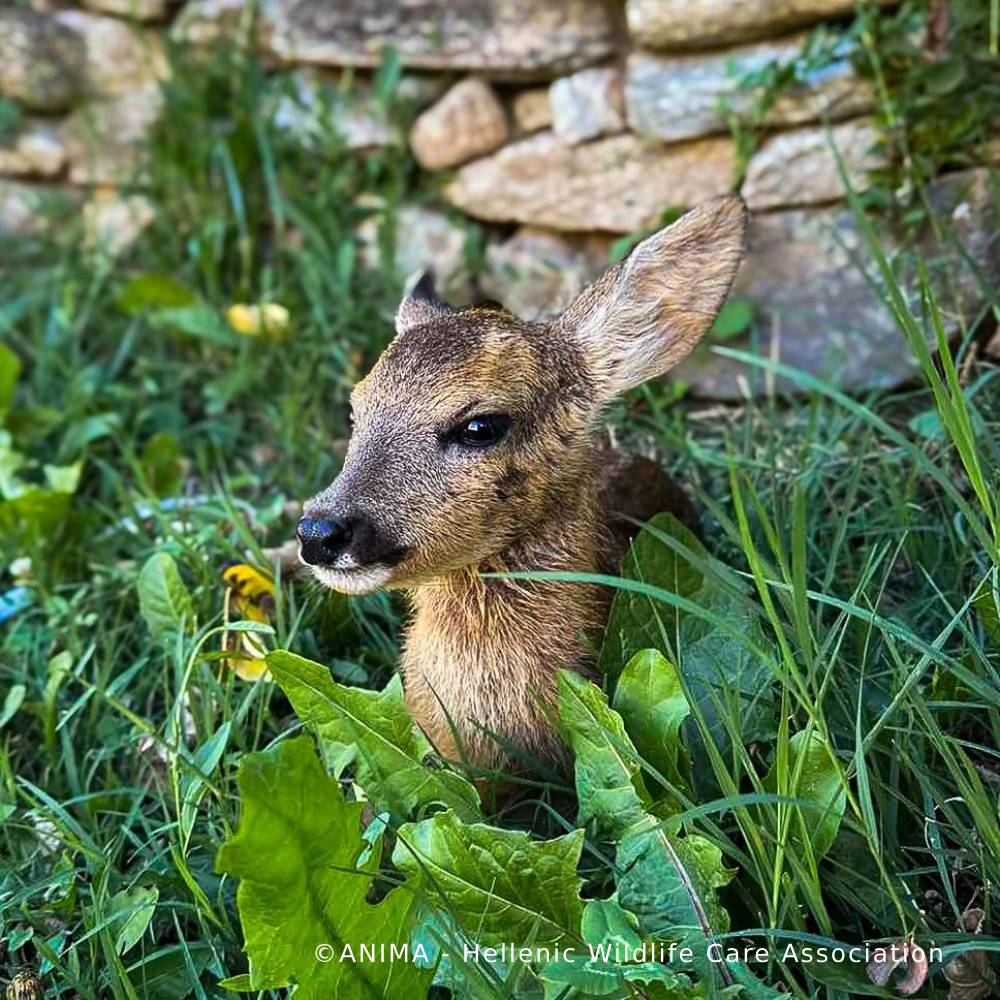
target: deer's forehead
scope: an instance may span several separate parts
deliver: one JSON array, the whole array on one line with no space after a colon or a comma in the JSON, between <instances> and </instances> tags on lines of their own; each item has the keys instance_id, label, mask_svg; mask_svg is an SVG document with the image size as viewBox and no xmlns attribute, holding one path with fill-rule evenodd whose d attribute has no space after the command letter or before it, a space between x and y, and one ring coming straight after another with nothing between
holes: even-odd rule
<instances>
[{"instance_id":1,"label":"deer's forehead","mask_svg":"<svg viewBox=\"0 0 1000 1000\"><path fill-rule=\"evenodd\" d=\"M408 331L397 338L384 353L370 373L352 392L352 402L358 415L383 408L418 407L432 416L457 411L467 403L479 402L530 406L534 395L549 388L548 372L541 345L519 328L486 323L444 323Z\"/></svg>"}]
</instances>

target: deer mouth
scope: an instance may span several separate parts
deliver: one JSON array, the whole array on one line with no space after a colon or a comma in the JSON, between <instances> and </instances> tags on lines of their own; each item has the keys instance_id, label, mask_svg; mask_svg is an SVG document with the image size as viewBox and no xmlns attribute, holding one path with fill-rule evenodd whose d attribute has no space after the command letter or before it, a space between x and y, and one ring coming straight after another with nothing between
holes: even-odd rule
<instances>
[{"instance_id":1,"label":"deer mouth","mask_svg":"<svg viewBox=\"0 0 1000 1000\"><path fill-rule=\"evenodd\" d=\"M316 565L309 567L315 579L327 588L350 595L358 595L370 593L379 589L389 582L393 574L393 566L382 563L340 568Z\"/></svg>"}]
</instances>

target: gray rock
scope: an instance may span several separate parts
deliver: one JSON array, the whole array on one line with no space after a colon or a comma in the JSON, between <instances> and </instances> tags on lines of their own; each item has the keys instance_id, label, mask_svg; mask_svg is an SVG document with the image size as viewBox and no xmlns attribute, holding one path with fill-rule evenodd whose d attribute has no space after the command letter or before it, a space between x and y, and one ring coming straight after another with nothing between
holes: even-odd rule
<instances>
[{"instance_id":1,"label":"gray rock","mask_svg":"<svg viewBox=\"0 0 1000 1000\"><path fill-rule=\"evenodd\" d=\"M460 0L447 6L424 0L258 0L255 18L251 18L249 0L189 0L172 28L176 38L205 48L254 24L257 32L256 44L263 54L287 63L311 63L330 66L378 67L391 46L406 66L415 69L482 72L499 79L543 79L596 63L614 54L620 42L619 17L607 0L551 0L543 5L531 0Z\"/></svg>"},{"instance_id":2,"label":"gray rock","mask_svg":"<svg viewBox=\"0 0 1000 1000\"><path fill-rule=\"evenodd\" d=\"M469 305L476 297L473 276L466 256L467 228L440 211L418 205L404 205L393 215L394 255L391 265L399 279L405 279L418 270L430 270L434 275L438 291L448 301L456 305ZM387 219L380 210L364 221L358 229L363 259L371 267L376 268L383 264L379 234Z\"/></svg>"},{"instance_id":3,"label":"gray rock","mask_svg":"<svg viewBox=\"0 0 1000 1000\"><path fill-rule=\"evenodd\" d=\"M408 103L414 110L425 108L441 97L448 90L449 82L448 77L437 74L417 72L412 73L407 72L400 79L395 96L399 101Z\"/></svg>"},{"instance_id":4,"label":"gray rock","mask_svg":"<svg viewBox=\"0 0 1000 1000\"><path fill-rule=\"evenodd\" d=\"M201 48L208 48L224 40L241 38L253 28L256 32L255 42L258 51L266 56L270 53L273 30L272 0L263 0L255 5L244 0L188 0L172 25L171 33L175 40Z\"/></svg>"},{"instance_id":5,"label":"gray rock","mask_svg":"<svg viewBox=\"0 0 1000 1000\"><path fill-rule=\"evenodd\" d=\"M54 14L52 20L57 24L71 31L83 42L83 60L81 66L84 86L90 94L102 96L113 96L130 94L136 91L154 89L169 75L169 66L162 40L156 32L138 28L118 18L106 17L79 10L65 10Z\"/></svg>"},{"instance_id":6,"label":"gray rock","mask_svg":"<svg viewBox=\"0 0 1000 1000\"><path fill-rule=\"evenodd\" d=\"M0 239L36 236L51 229L53 220L66 218L82 200L80 192L65 187L49 185L30 185L22 182L0 179Z\"/></svg>"},{"instance_id":7,"label":"gray rock","mask_svg":"<svg viewBox=\"0 0 1000 1000\"><path fill-rule=\"evenodd\" d=\"M75 184L110 186L142 180L144 172L144 143L162 111L162 99L158 91L139 91L102 101L92 102L75 112L66 122L62 130L69 166L69 180Z\"/></svg>"},{"instance_id":8,"label":"gray rock","mask_svg":"<svg viewBox=\"0 0 1000 1000\"><path fill-rule=\"evenodd\" d=\"M494 76L526 77L552 74L587 66L614 53L619 38L614 7L605 0L549 0L545 4L530 0L461 0L445 5L427 0L269 0L266 11L274 26L273 48L283 59L333 65L378 66L387 47L393 46L407 67L488 72Z\"/></svg>"},{"instance_id":9,"label":"gray rock","mask_svg":"<svg viewBox=\"0 0 1000 1000\"><path fill-rule=\"evenodd\" d=\"M709 0L627 0L626 13L630 34L641 44L650 48L679 49L710 47L773 35L783 31L831 18L852 14L855 10L853 0ZM892 5L896 0L877 0L884 5Z\"/></svg>"},{"instance_id":10,"label":"gray rock","mask_svg":"<svg viewBox=\"0 0 1000 1000\"><path fill-rule=\"evenodd\" d=\"M622 72L616 67L586 69L572 75L558 79L549 87L553 131L566 142L575 143L624 131L625 125Z\"/></svg>"},{"instance_id":11,"label":"gray rock","mask_svg":"<svg viewBox=\"0 0 1000 1000\"><path fill-rule=\"evenodd\" d=\"M609 240L598 237L570 237L561 233L524 226L508 240L492 242L486 249L486 268L479 280L480 287L487 296L500 302L522 319L533 321L551 318L566 308L576 295L600 274L608 264Z\"/></svg>"},{"instance_id":12,"label":"gray rock","mask_svg":"<svg viewBox=\"0 0 1000 1000\"><path fill-rule=\"evenodd\" d=\"M886 164L886 156L878 150L880 135L868 119L836 124L829 129L819 126L779 133L769 138L750 159L741 192L753 211L826 203L840 199L845 194L834 149L838 152L853 189L864 190L868 185L868 173Z\"/></svg>"},{"instance_id":13,"label":"gray rock","mask_svg":"<svg viewBox=\"0 0 1000 1000\"><path fill-rule=\"evenodd\" d=\"M74 32L47 17L32 11L19 8L0 9L0 93L29 109L45 112L66 110L79 98L82 86L85 55L83 40Z\"/></svg>"},{"instance_id":14,"label":"gray rock","mask_svg":"<svg viewBox=\"0 0 1000 1000\"><path fill-rule=\"evenodd\" d=\"M663 56L637 52L629 57L626 70L625 101L629 126L641 134L670 141L728 132L728 126L719 105L722 100L737 114L748 112L757 95L738 86L741 78L776 61L783 64L797 59L806 36L795 36L775 42L758 43L712 53ZM781 95L764 118L767 124L784 126L816 121L823 117L835 120L863 113L872 105L870 87L856 76L846 57L811 74Z\"/></svg>"},{"instance_id":15,"label":"gray rock","mask_svg":"<svg viewBox=\"0 0 1000 1000\"><path fill-rule=\"evenodd\" d=\"M117 257L127 252L155 219L155 208L149 200L138 194L123 196L112 190L99 190L83 206L82 215L84 230L84 247L88 252L105 257Z\"/></svg>"},{"instance_id":16,"label":"gray rock","mask_svg":"<svg viewBox=\"0 0 1000 1000\"><path fill-rule=\"evenodd\" d=\"M727 139L709 139L667 146L626 133L582 145L568 145L550 132L543 132L507 146L495 154L463 166L443 192L446 199L467 213L490 222L516 222L569 231L630 232L656 223L667 208L695 203L730 189L734 160L732 143Z\"/></svg>"},{"instance_id":17,"label":"gray rock","mask_svg":"<svg viewBox=\"0 0 1000 1000\"><path fill-rule=\"evenodd\" d=\"M872 276L877 272L850 211L845 209L801 209L755 216L751 225L750 252L733 288L732 299L748 301L756 309L754 351L853 391L890 388L916 375L919 367L888 311L852 260L850 252L858 254ZM957 317L974 318L984 301L984 291L1000 282L1000 236L996 228L988 169L980 169L947 176L928 189L938 220L959 239L980 274L976 276L950 242L940 244L928 237L917 243L902 241L878 226L884 251L898 256L897 268L915 315L921 315L913 260L918 253L931 267L940 307L950 330L957 329ZM760 371L714 354L704 345L675 369L672 376L689 384L695 396L728 400L765 391L768 382ZM776 391L791 392L792 384L777 379ZM729 346L749 349L747 338Z\"/></svg>"},{"instance_id":18,"label":"gray rock","mask_svg":"<svg viewBox=\"0 0 1000 1000\"><path fill-rule=\"evenodd\" d=\"M456 84L438 101L419 116L411 128L409 142L416 159L425 170L435 170L453 167L498 149L507 141L510 132L505 110L488 83L478 78L468 78Z\"/></svg>"},{"instance_id":19,"label":"gray rock","mask_svg":"<svg viewBox=\"0 0 1000 1000\"><path fill-rule=\"evenodd\" d=\"M513 97L512 108L512 113L516 130L519 136L524 136L550 127L552 123L552 114L548 88L534 88L521 91Z\"/></svg>"},{"instance_id":20,"label":"gray rock","mask_svg":"<svg viewBox=\"0 0 1000 1000\"><path fill-rule=\"evenodd\" d=\"M170 0L83 0L83 5L93 11L143 21L161 21L167 17L170 7Z\"/></svg>"},{"instance_id":21,"label":"gray rock","mask_svg":"<svg viewBox=\"0 0 1000 1000\"><path fill-rule=\"evenodd\" d=\"M397 130L390 122L383 108L377 104L368 88L358 85L346 92L339 87L337 77L325 71L313 68L302 68L289 74L290 92L278 99L273 119L276 126L293 134L306 149L316 148L334 132L349 149L362 151L390 145L401 140Z\"/></svg>"},{"instance_id":22,"label":"gray rock","mask_svg":"<svg viewBox=\"0 0 1000 1000\"><path fill-rule=\"evenodd\" d=\"M66 150L58 129L44 119L28 119L21 124L14 136L0 140L0 175L50 178L58 175L63 169L66 159Z\"/></svg>"}]
</instances>

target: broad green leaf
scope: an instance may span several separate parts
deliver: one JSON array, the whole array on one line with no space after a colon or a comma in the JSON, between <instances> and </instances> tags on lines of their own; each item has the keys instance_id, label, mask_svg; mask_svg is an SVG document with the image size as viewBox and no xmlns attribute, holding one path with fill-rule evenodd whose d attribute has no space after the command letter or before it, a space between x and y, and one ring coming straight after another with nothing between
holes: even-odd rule
<instances>
[{"instance_id":1,"label":"broad green leaf","mask_svg":"<svg viewBox=\"0 0 1000 1000\"><path fill-rule=\"evenodd\" d=\"M729 747L729 731L738 732L744 744L773 737L777 727L773 691L773 676L770 666L752 650L766 648L768 644L758 619L741 599L707 584L695 599L699 605L713 612L741 633L738 638L694 615L686 615L682 622L678 664L692 701L698 706L718 747ZM733 720L727 729L726 718Z\"/></svg>"},{"instance_id":2,"label":"broad green leaf","mask_svg":"<svg viewBox=\"0 0 1000 1000\"><path fill-rule=\"evenodd\" d=\"M457 927L439 898L432 896L422 902L411 941L415 946L421 945L434 968L434 985L450 991L450 996L471 1000L497 1000L498 994L497 983L511 980L516 959L510 960L487 952L467 953L465 949L470 942L474 945L477 939ZM519 997L523 995L525 1000L542 1000L542 989L539 984L535 990L518 990ZM522 986L536 986L530 973L523 968L517 982Z\"/></svg>"},{"instance_id":3,"label":"broad green leaf","mask_svg":"<svg viewBox=\"0 0 1000 1000\"><path fill-rule=\"evenodd\" d=\"M158 889L154 887L139 887L117 893L108 902L109 914L112 919L117 933L115 948L118 955L122 955L131 949L143 936L153 917L159 894Z\"/></svg>"},{"instance_id":4,"label":"broad green leaf","mask_svg":"<svg viewBox=\"0 0 1000 1000\"><path fill-rule=\"evenodd\" d=\"M581 926L585 947L573 950L558 960L546 963L539 970L539 976L545 985L547 998L560 996L562 989L568 986L583 990L587 995L630 998L637 993L628 983L657 984L659 997L691 997L705 994L703 989L692 985L688 977L654 960L654 949L645 949L637 918L618 903L617 895L605 900L591 900L585 903Z\"/></svg>"},{"instance_id":5,"label":"broad green leaf","mask_svg":"<svg viewBox=\"0 0 1000 1000\"><path fill-rule=\"evenodd\" d=\"M809 839L814 857L818 860L829 850L836 838L846 807L846 793L830 749L819 734L802 731L793 735L789 742L789 757L786 774L778 775L774 766L763 781L766 790L817 804L817 808L798 808L799 820L792 825L791 840L801 844L805 835Z\"/></svg>"},{"instance_id":6,"label":"broad green leaf","mask_svg":"<svg viewBox=\"0 0 1000 1000\"><path fill-rule=\"evenodd\" d=\"M31 489L12 499L0 501L0 540L12 551L22 552L34 543L48 540L62 527L68 516L71 498L69 493L44 489Z\"/></svg>"},{"instance_id":7,"label":"broad green leaf","mask_svg":"<svg viewBox=\"0 0 1000 1000\"><path fill-rule=\"evenodd\" d=\"M511 943L521 946L552 944L577 937L583 907L578 893L583 882L576 873L584 838L582 829L549 841L535 841L524 832L505 830L481 823L465 824L451 811L400 828L392 859L399 869L422 881L432 905L438 901L480 945Z\"/></svg>"},{"instance_id":8,"label":"broad green leaf","mask_svg":"<svg viewBox=\"0 0 1000 1000\"><path fill-rule=\"evenodd\" d=\"M58 713L58 694L71 670L73 663L73 654L67 650L62 650L51 658L47 665L47 677L42 693L42 721L46 744L51 747L56 745Z\"/></svg>"},{"instance_id":9,"label":"broad green leaf","mask_svg":"<svg viewBox=\"0 0 1000 1000\"><path fill-rule=\"evenodd\" d=\"M251 992L253 989L250 976L247 974L240 974L223 979L218 981L217 986L228 991L237 992Z\"/></svg>"},{"instance_id":10,"label":"broad green leaf","mask_svg":"<svg viewBox=\"0 0 1000 1000\"><path fill-rule=\"evenodd\" d=\"M624 666L636 652L648 648L664 649L664 631L669 642L674 643L682 613L669 605L655 602L649 596L619 589L614 597L599 661L602 671L615 683ZM683 559L646 529L637 535L622 561L621 576L658 586L670 592L693 600L704 584L704 576L700 569ZM649 526L677 539L699 558L708 558L703 546L692 533L671 515L663 513L652 519Z\"/></svg>"},{"instance_id":11,"label":"broad green leaf","mask_svg":"<svg viewBox=\"0 0 1000 1000\"><path fill-rule=\"evenodd\" d=\"M754 312L752 303L744 300L731 300L724 303L710 331L710 338L716 341L723 341L730 340L747 331L753 323Z\"/></svg>"},{"instance_id":12,"label":"broad green leaf","mask_svg":"<svg viewBox=\"0 0 1000 1000\"><path fill-rule=\"evenodd\" d=\"M337 781L326 774L309 738L301 737L241 758L237 778L244 810L238 831L220 848L216 868L239 879L237 901L249 962L249 977L253 991L297 984L296 996L302 1000L397 998L415 1000L425 994L433 975L408 961L360 961L362 945L375 948L407 945L416 899L409 885L394 888L375 906L365 899L372 880L371 869L358 870L357 861L368 846L361 836L362 802L346 803ZM330 961L316 960L317 948L329 945Z\"/></svg>"},{"instance_id":13,"label":"broad green leaf","mask_svg":"<svg viewBox=\"0 0 1000 1000\"><path fill-rule=\"evenodd\" d=\"M617 682L613 703L615 710L621 715L628 733L640 756L676 787L686 788L689 765L681 740L680 729L690 710L676 669L657 649L639 651L628 663Z\"/></svg>"},{"instance_id":14,"label":"broad green leaf","mask_svg":"<svg viewBox=\"0 0 1000 1000\"><path fill-rule=\"evenodd\" d=\"M114 435L119 432L123 424L122 415L112 412L106 412L92 415L81 420L73 422L65 431L60 446L60 451L67 454L79 454L94 442Z\"/></svg>"},{"instance_id":15,"label":"broad green leaf","mask_svg":"<svg viewBox=\"0 0 1000 1000\"><path fill-rule=\"evenodd\" d=\"M576 759L576 786L579 805L578 824L584 826L594 820L600 836L612 839L643 819L653 802L642 780L635 750L625 730L621 717L609 707L603 691L574 672L561 669L558 680L560 724Z\"/></svg>"},{"instance_id":16,"label":"broad green leaf","mask_svg":"<svg viewBox=\"0 0 1000 1000\"><path fill-rule=\"evenodd\" d=\"M916 435L928 440L934 440L942 438L947 434L947 429L937 408L931 408L912 417L907 421L907 428ZM989 433L976 409L969 408L969 417L972 430L977 435Z\"/></svg>"},{"instance_id":17,"label":"broad green leaf","mask_svg":"<svg viewBox=\"0 0 1000 1000\"><path fill-rule=\"evenodd\" d=\"M695 966L705 973L707 944L713 935L726 932L730 926L728 914L717 898L717 890L731 880L734 873L723 866L721 850L703 837L692 833L684 837L669 835L652 818L649 823L628 832L619 843L616 861L619 872L618 897L621 905L635 914L644 935L652 938L674 940L688 945L695 951Z\"/></svg>"},{"instance_id":18,"label":"broad green leaf","mask_svg":"<svg viewBox=\"0 0 1000 1000\"><path fill-rule=\"evenodd\" d=\"M82 461L64 466L58 466L46 464L42 467L47 487L53 491L71 494L76 492L79 482L82 469Z\"/></svg>"},{"instance_id":19,"label":"broad green leaf","mask_svg":"<svg viewBox=\"0 0 1000 1000\"><path fill-rule=\"evenodd\" d=\"M943 61L932 65L924 71L924 84L931 93L938 96L945 95L956 91L968 78L968 68L963 61L956 59Z\"/></svg>"},{"instance_id":20,"label":"broad green leaf","mask_svg":"<svg viewBox=\"0 0 1000 1000\"><path fill-rule=\"evenodd\" d=\"M622 576L648 583L695 604L727 624L729 632L701 616L633 591L619 590L615 595L598 663L614 685L626 663L641 650L656 649L675 664L690 699L704 717L714 739L721 748L728 745L729 737L725 719L734 719L729 728L740 732L743 742L769 737L775 730L771 670L755 651L767 648L760 625L749 604L704 575L699 568L656 537L656 533L674 538L700 563L712 562L705 549L690 531L667 513L655 517L634 541L622 564ZM688 741L696 740L692 726L687 726Z\"/></svg>"},{"instance_id":21,"label":"broad green leaf","mask_svg":"<svg viewBox=\"0 0 1000 1000\"><path fill-rule=\"evenodd\" d=\"M687 943L695 953L695 966L703 976L715 976L706 957L706 948L713 935L729 930L729 916L717 898L717 890L731 879L733 873L723 867L721 851L703 836L667 834L650 811L651 804L641 778L631 761L634 753L619 716L608 707L602 691L568 671L560 672L560 721L575 754L576 780L582 820L595 819L598 829L617 840L616 871L619 905L635 915L643 937Z\"/></svg>"},{"instance_id":22,"label":"broad green leaf","mask_svg":"<svg viewBox=\"0 0 1000 1000\"><path fill-rule=\"evenodd\" d=\"M120 288L116 301L117 306L126 313L134 314L147 311L186 307L195 304L197 297L189 288L170 275L163 273L146 273L134 276Z\"/></svg>"},{"instance_id":23,"label":"broad green leaf","mask_svg":"<svg viewBox=\"0 0 1000 1000\"><path fill-rule=\"evenodd\" d=\"M161 431L152 435L146 443L140 456L140 461L151 490L159 497L171 496L178 492L183 480L183 465L181 459L181 446L175 435L165 431Z\"/></svg>"},{"instance_id":24,"label":"broad green leaf","mask_svg":"<svg viewBox=\"0 0 1000 1000\"><path fill-rule=\"evenodd\" d=\"M216 732L197 749L192 758L193 768L181 769L179 786L180 810L180 836L186 846L193 830L199 804L206 790L206 776L210 776L219 764L228 742L231 725L229 721L222 723Z\"/></svg>"},{"instance_id":25,"label":"broad green leaf","mask_svg":"<svg viewBox=\"0 0 1000 1000\"><path fill-rule=\"evenodd\" d=\"M166 638L179 631L183 631L193 619L194 615L191 597L181 578L175 562L168 553L160 552L153 554L146 562L139 574L138 587L141 613L153 635L159 638Z\"/></svg>"},{"instance_id":26,"label":"broad green leaf","mask_svg":"<svg viewBox=\"0 0 1000 1000\"><path fill-rule=\"evenodd\" d=\"M11 433L5 430L0 430L0 497L7 499L14 499L34 488L21 478L23 472L30 468L31 464L23 454L13 448L13 439Z\"/></svg>"},{"instance_id":27,"label":"broad green leaf","mask_svg":"<svg viewBox=\"0 0 1000 1000\"><path fill-rule=\"evenodd\" d=\"M663 1000L686 1000L705 995L704 989L692 985L688 976L652 961L624 965L614 959L591 958L588 952L580 951L559 960L546 963L540 967L538 975L545 985L545 1000L561 1000L567 996L567 986L583 991L569 996L628 998L647 997ZM644 989L640 992L631 983L660 987L654 993Z\"/></svg>"},{"instance_id":28,"label":"broad green leaf","mask_svg":"<svg viewBox=\"0 0 1000 1000\"><path fill-rule=\"evenodd\" d=\"M180 334L227 346L235 346L239 341L239 337L229 327L215 310L209 306L197 304L180 307L160 309L149 314L149 322L156 326Z\"/></svg>"},{"instance_id":29,"label":"broad green leaf","mask_svg":"<svg viewBox=\"0 0 1000 1000\"><path fill-rule=\"evenodd\" d=\"M12 685L8 690L3 702L2 708L0 708L0 729L2 729L17 713L25 699L28 690L24 684L17 683Z\"/></svg>"},{"instance_id":30,"label":"broad green leaf","mask_svg":"<svg viewBox=\"0 0 1000 1000\"><path fill-rule=\"evenodd\" d=\"M616 895L604 900L590 900L585 904L581 925L581 933L587 945L618 947L622 949L633 949L641 947L643 940L641 936L638 921L634 914L622 907Z\"/></svg>"},{"instance_id":31,"label":"broad green leaf","mask_svg":"<svg viewBox=\"0 0 1000 1000\"><path fill-rule=\"evenodd\" d=\"M5 344L0 343L0 419L10 409L16 385L22 369L22 365L19 356Z\"/></svg>"},{"instance_id":32,"label":"broad green leaf","mask_svg":"<svg viewBox=\"0 0 1000 1000\"><path fill-rule=\"evenodd\" d=\"M787 1000L788 992L784 989L780 989L764 983L748 965L739 961L728 961L726 965L734 982L740 989L737 995L742 1000Z\"/></svg>"},{"instance_id":33,"label":"broad green leaf","mask_svg":"<svg viewBox=\"0 0 1000 1000\"><path fill-rule=\"evenodd\" d=\"M910 418L907 423L908 429L916 435L926 439L936 439L942 437L945 432L945 427L936 408L921 412Z\"/></svg>"},{"instance_id":34,"label":"broad green leaf","mask_svg":"<svg viewBox=\"0 0 1000 1000\"><path fill-rule=\"evenodd\" d=\"M436 804L453 809L463 821L481 819L478 794L474 786L457 772L424 763L433 753L431 745L413 723L406 707L398 674L381 692L337 684L325 667L286 651L276 651L267 655L267 665L303 723L316 727L328 759L339 758L343 764L353 757L356 764L356 780L373 802L388 809L398 823ZM353 755L344 751L350 747L357 747Z\"/></svg>"},{"instance_id":35,"label":"broad green leaf","mask_svg":"<svg viewBox=\"0 0 1000 1000\"><path fill-rule=\"evenodd\" d=\"M642 937L688 943L698 960L695 965L704 977L713 975L705 950L712 935L728 931L729 917L717 897L717 889L729 882L733 873L723 868L721 850L701 836L668 834L649 811L651 804L640 776L630 763L632 748L618 715L609 708L601 690L566 671L560 673L560 720L575 754L576 779L582 819L594 818L599 829L616 840L617 903L636 917Z\"/></svg>"},{"instance_id":36,"label":"broad green leaf","mask_svg":"<svg viewBox=\"0 0 1000 1000\"><path fill-rule=\"evenodd\" d=\"M127 975L137 995L145 1000L184 1000L194 989L193 980L200 976L212 954L212 946L206 942L197 941L185 944L175 944L146 955L126 969Z\"/></svg>"}]
</instances>

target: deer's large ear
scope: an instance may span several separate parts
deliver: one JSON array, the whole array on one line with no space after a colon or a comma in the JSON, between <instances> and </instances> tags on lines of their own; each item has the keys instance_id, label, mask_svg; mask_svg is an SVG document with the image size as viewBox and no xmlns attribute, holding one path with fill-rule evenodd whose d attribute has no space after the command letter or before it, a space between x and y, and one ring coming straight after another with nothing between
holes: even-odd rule
<instances>
[{"instance_id":1,"label":"deer's large ear","mask_svg":"<svg viewBox=\"0 0 1000 1000\"><path fill-rule=\"evenodd\" d=\"M450 314L456 311L438 298L435 289L433 275L428 271L422 271L411 276L404 291L404 296L397 311L395 325L397 333L402 333L409 329L428 324L441 316Z\"/></svg>"},{"instance_id":2,"label":"deer's large ear","mask_svg":"<svg viewBox=\"0 0 1000 1000\"><path fill-rule=\"evenodd\" d=\"M580 294L559 320L567 334L580 345L599 384L600 397L608 399L670 369L685 357L709 330L728 293L746 250L747 211L741 197L733 195L714 199L697 206L668 227L638 244L628 257Z\"/></svg>"}]
</instances>

